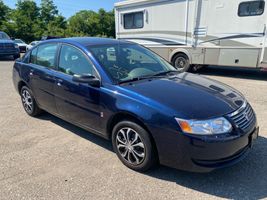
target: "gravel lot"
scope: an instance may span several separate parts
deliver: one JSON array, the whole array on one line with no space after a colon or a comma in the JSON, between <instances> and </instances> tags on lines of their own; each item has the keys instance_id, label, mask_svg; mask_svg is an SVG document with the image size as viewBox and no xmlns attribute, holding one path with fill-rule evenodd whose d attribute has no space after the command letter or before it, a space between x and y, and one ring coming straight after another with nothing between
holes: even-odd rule
<instances>
[{"instance_id":1,"label":"gravel lot","mask_svg":"<svg viewBox=\"0 0 267 200\"><path fill-rule=\"evenodd\" d=\"M13 61L0 61L0 90L1 94L0 105L0 199L182 199L212 199L216 198L239 199L267 199L267 125L265 121L267 117L267 74L251 71L209 68L201 70L200 74L210 77L230 85L241 91L251 103L257 114L260 127L260 137L248 157L240 163L232 167L206 174L197 174L184 172L162 166L150 172L143 174L132 171L123 166L112 151L111 144L107 141L48 114L35 118L28 117L21 106L20 99L13 86L11 76Z\"/></svg>"}]
</instances>

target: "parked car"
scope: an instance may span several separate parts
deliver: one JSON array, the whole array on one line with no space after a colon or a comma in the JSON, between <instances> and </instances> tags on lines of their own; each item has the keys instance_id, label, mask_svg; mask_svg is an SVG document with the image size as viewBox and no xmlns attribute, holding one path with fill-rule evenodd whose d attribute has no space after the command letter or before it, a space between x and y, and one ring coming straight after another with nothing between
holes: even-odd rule
<instances>
[{"instance_id":1,"label":"parked car","mask_svg":"<svg viewBox=\"0 0 267 200\"><path fill-rule=\"evenodd\" d=\"M139 171L144 171L149 169L159 162L165 165L188 171L205 172L231 165L243 159L249 151L258 135L259 130L255 114L251 106L241 93L228 86L213 80L189 73L181 73L163 59L146 48L133 43L109 39L93 38L70 38L47 41L41 43L29 51L22 59L15 62L13 72L13 78L14 86L21 96L23 106L27 114L31 116L36 116L44 110L67 121L112 141L113 147L119 159L129 168Z\"/></svg>"},{"instance_id":2,"label":"parked car","mask_svg":"<svg viewBox=\"0 0 267 200\"><path fill-rule=\"evenodd\" d=\"M40 41L34 41L32 42L26 46L26 51L30 50L30 49L40 43Z\"/></svg>"},{"instance_id":3,"label":"parked car","mask_svg":"<svg viewBox=\"0 0 267 200\"><path fill-rule=\"evenodd\" d=\"M42 36L41 41L55 39L59 39L63 37L58 36Z\"/></svg>"},{"instance_id":4,"label":"parked car","mask_svg":"<svg viewBox=\"0 0 267 200\"><path fill-rule=\"evenodd\" d=\"M5 32L1 32L0 30L0 57L5 56L13 56L14 59L16 59L20 57L20 53L19 46L16 44L14 42Z\"/></svg>"},{"instance_id":5,"label":"parked car","mask_svg":"<svg viewBox=\"0 0 267 200\"><path fill-rule=\"evenodd\" d=\"M14 41L19 47L21 53L24 52L26 52L26 49L27 45L23 40L19 39L15 39Z\"/></svg>"}]
</instances>

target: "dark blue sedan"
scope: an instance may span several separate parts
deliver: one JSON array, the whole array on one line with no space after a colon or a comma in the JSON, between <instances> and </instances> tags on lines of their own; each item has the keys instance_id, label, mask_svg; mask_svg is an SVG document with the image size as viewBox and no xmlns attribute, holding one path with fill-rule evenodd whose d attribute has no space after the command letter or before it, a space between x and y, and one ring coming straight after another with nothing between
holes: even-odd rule
<instances>
[{"instance_id":1,"label":"dark blue sedan","mask_svg":"<svg viewBox=\"0 0 267 200\"><path fill-rule=\"evenodd\" d=\"M166 61L146 48L133 43L109 39L93 38L71 38L51 40L41 43L32 49L20 60L16 61L13 71L13 80L15 87L21 96L22 103L25 110L30 116L36 116L44 111L48 112L78 126L112 141L114 150L122 162L130 168L139 171L146 171L158 163L187 171L206 172L219 168L231 165L241 160L250 150L254 141L258 136L258 127L255 114L251 106L238 91L216 81L188 73L180 73Z\"/></svg>"}]
</instances>

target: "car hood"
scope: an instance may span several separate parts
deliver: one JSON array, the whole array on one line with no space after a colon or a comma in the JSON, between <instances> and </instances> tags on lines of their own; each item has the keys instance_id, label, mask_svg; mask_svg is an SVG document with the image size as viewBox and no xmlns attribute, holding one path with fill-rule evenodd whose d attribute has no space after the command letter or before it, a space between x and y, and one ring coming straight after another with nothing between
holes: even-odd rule
<instances>
[{"instance_id":1,"label":"car hood","mask_svg":"<svg viewBox=\"0 0 267 200\"><path fill-rule=\"evenodd\" d=\"M2 39L0 39L0 43L10 43L14 44L14 41L10 40Z\"/></svg>"},{"instance_id":2,"label":"car hood","mask_svg":"<svg viewBox=\"0 0 267 200\"><path fill-rule=\"evenodd\" d=\"M221 116L232 112L238 109L243 104L245 100L241 93L230 87L217 81L206 78L201 76L188 73L182 73L175 76L163 78L139 81L129 84L121 85L122 90L134 98L138 98L142 101L152 106L158 107L161 111L165 109L168 112L172 111L174 113L169 113L185 119L206 119Z\"/></svg>"}]
</instances>

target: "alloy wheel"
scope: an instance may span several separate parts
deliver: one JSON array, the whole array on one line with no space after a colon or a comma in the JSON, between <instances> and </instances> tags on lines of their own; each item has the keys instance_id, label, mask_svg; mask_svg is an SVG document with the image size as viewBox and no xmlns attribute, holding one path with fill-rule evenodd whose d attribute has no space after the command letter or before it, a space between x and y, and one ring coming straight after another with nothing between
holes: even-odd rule
<instances>
[{"instance_id":1,"label":"alloy wheel","mask_svg":"<svg viewBox=\"0 0 267 200\"><path fill-rule=\"evenodd\" d=\"M187 60L183 57L178 57L175 61L175 67L177 70L181 70L181 71L185 68L187 64Z\"/></svg>"},{"instance_id":2,"label":"alloy wheel","mask_svg":"<svg viewBox=\"0 0 267 200\"><path fill-rule=\"evenodd\" d=\"M130 128L123 128L118 131L116 138L116 143L117 149L122 158L127 162L132 165L140 165L144 160L146 155L145 152L145 146L139 134L134 130Z\"/></svg>"},{"instance_id":3,"label":"alloy wheel","mask_svg":"<svg viewBox=\"0 0 267 200\"><path fill-rule=\"evenodd\" d=\"M33 100L28 90L27 91L26 89L22 91L22 99L23 105L27 113L32 113L33 111Z\"/></svg>"}]
</instances>

